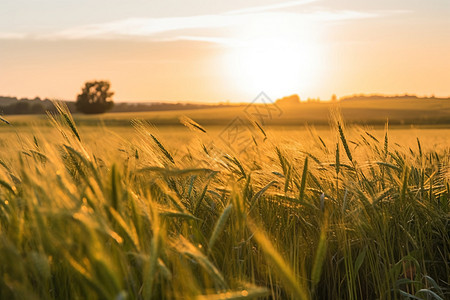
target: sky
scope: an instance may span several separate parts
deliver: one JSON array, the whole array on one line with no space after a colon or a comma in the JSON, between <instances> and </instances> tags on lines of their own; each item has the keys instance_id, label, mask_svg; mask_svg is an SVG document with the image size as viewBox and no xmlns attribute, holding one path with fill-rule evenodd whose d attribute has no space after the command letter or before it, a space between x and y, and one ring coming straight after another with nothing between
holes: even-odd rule
<instances>
[{"instance_id":1,"label":"sky","mask_svg":"<svg viewBox=\"0 0 450 300\"><path fill-rule=\"evenodd\" d=\"M273 99L296 93L303 100L320 97L323 101L335 94L339 97L357 93L407 94L450 96L450 0L383 0L373 1L351 0L238 0L221 1L217 0L153 0L0 0L0 96L33 97L74 100L85 82L91 80L110 80L115 101L142 101L243 102L250 101L262 91Z\"/></svg>"}]
</instances>

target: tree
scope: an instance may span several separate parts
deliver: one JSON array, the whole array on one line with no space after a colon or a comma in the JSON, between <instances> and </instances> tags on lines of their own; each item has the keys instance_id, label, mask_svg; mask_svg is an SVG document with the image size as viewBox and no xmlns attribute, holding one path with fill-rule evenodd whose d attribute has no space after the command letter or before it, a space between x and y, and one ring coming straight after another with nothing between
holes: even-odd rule
<instances>
[{"instance_id":1,"label":"tree","mask_svg":"<svg viewBox=\"0 0 450 300\"><path fill-rule=\"evenodd\" d=\"M300 97L296 94L292 94L294 95L287 96L277 100L276 103L276 104L283 105L296 105L300 104Z\"/></svg>"},{"instance_id":2,"label":"tree","mask_svg":"<svg viewBox=\"0 0 450 300\"><path fill-rule=\"evenodd\" d=\"M78 111L87 114L98 114L103 113L107 111L112 108L114 104L112 98L115 93L110 91L110 81L90 81L85 83L85 85L82 89L82 93L77 96L76 107Z\"/></svg>"}]
</instances>

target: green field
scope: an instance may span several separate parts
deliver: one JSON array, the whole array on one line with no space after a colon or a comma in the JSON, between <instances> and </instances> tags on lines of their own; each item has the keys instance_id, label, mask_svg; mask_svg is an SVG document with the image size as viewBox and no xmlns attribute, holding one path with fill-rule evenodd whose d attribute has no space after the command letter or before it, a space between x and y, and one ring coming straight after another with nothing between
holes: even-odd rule
<instances>
[{"instance_id":1,"label":"green field","mask_svg":"<svg viewBox=\"0 0 450 300\"><path fill-rule=\"evenodd\" d=\"M398 111L387 102L384 112L340 106L345 123L337 112L330 117L329 108L318 104L281 109L280 115L247 121L243 107L177 112L126 114L107 114L97 117L74 115L74 121L64 109L50 122L43 116L11 116L0 127L0 299L409 299L445 299L449 297L450 259L449 215L450 175L450 129L444 122L449 116L448 104L434 103L428 106L419 105L407 112L397 103ZM408 125L414 116L419 123L433 117L440 122L424 122L418 126ZM371 119L364 125L351 125L357 121ZM180 125L179 117L183 115L190 116ZM390 125L384 127L387 117Z\"/></svg>"}]
</instances>

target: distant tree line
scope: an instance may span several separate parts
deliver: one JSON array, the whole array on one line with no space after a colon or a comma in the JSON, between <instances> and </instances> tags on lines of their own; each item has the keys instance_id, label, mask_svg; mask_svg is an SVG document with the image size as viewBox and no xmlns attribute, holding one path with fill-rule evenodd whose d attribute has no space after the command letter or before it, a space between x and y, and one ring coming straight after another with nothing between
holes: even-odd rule
<instances>
[{"instance_id":1,"label":"distant tree line","mask_svg":"<svg viewBox=\"0 0 450 300\"><path fill-rule=\"evenodd\" d=\"M331 102L344 101L353 101L376 100L397 100L406 99L410 100L417 99L428 99L441 100L450 99L450 98L438 98L433 95L427 97L425 96L421 97L421 96L405 94L401 95L392 95L372 94L368 95L364 94L354 94L349 96L345 96L338 99L334 93L330 99ZM277 104L286 105L293 105L300 104L300 97L296 94L292 95L281 98L276 101ZM322 99L318 98L307 98L305 103L320 103Z\"/></svg>"},{"instance_id":2,"label":"distant tree line","mask_svg":"<svg viewBox=\"0 0 450 300\"><path fill-rule=\"evenodd\" d=\"M175 103L155 102L145 102L141 103L116 103L109 112L141 112L160 111L183 110L188 110L235 106L244 104L232 104L228 103L214 104ZM56 111L50 99L41 99L38 97L32 99L0 96L0 115L29 114L43 114L47 111ZM393 100L398 99L420 99L424 100L428 99L443 100L445 99L450 100L450 98L438 98L433 96L427 97L419 97L415 95L407 95L409 94L389 96L377 94L370 95L360 94L356 94L349 96L341 97L338 101L353 101L376 100L389 99ZM295 94L277 100L276 104L300 104L300 97ZM78 112L75 101L64 101L72 113ZM308 98L306 102L309 103L320 102L320 98L314 99ZM333 102L338 100L334 94L331 99Z\"/></svg>"},{"instance_id":3,"label":"distant tree line","mask_svg":"<svg viewBox=\"0 0 450 300\"><path fill-rule=\"evenodd\" d=\"M0 96L0 114L10 115L17 114L43 114L47 111L56 111L52 102L48 99L41 99L37 97L33 99L29 99L25 98L19 99L15 97L8 97ZM70 102L66 102L70 110L73 112L75 111L74 104Z\"/></svg>"},{"instance_id":4,"label":"distant tree line","mask_svg":"<svg viewBox=\"0 0 450 300\"><path fill-rule=\"evenodd\" d=\"M350 96L341 97L339 101L360 100L372 100L391 99L450 99L450 97L446 98L438 98L433 95L432 95L428 97L424 96L410 95L406 93L405 94L399 95L391 95L373 94L369 95L363 94L354 94Z\"/></svg>"},{"instance_id":5,"label":"distant tree line","mask_svg":"<svg viewBox=\"0 0 450 300\"><path fill-rule=\"evenodd\" d=\"M19 99L15 97L4 97L0 96L0 114L8 115L23 114L44 114L47 110L52 112L56 111L50 99L41 99L37 97L33 99L27 99L25 98ZM181 103L147 102L149 103L116 103L110 112L142 112L159 111L182 110L201 109L221 107L237 106L232 104L203 104ZM72 113L80 112L76 107L76 102L72 101L64 101Z\"/></svg>"}]
</instances>

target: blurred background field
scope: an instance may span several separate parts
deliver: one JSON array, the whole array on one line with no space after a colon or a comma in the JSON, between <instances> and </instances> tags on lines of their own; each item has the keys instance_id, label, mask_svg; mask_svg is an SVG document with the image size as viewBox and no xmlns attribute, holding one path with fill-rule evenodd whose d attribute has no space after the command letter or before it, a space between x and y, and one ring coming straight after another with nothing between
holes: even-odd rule
<instances>
[{"instance_id":1,"label":"blurred background field","mask_svg":"<svg viewBox=\"0 0 450 300\"><path fill-rule=\"evenodd\" d=\"M289 126L295 126L308 124L324 126L329 124L330 111L339 110L347 123L355 123L366 125L383 126L388 119L391 125L413 125L417 126L434 125L450 127L450 99L438 98L404 98L400 97L382 98L350 98L341 100L337 102L316 102L312 101L292 104L288 102L278 101L274 104L247 104L209 107L205 106L201 108L188 110L148 111L144 112L117 112L98 115L89 115L73 114L77 124L81 126L86 125L91 126L101 124L112 126L130 126L130 119L141 119L146 120L155 125L162 126L178 125L180 116L186 115L204 126L225 126L236 117L246 118L249 116L264 119L264 125ZM32 124L45 124L47 119L45 115L9 115L5 117L17 126L22 126Z\"/></svg>"},{"instance_id":2,"label":"blurred background field","mask_svg":"<svg viewBox=\"0 0 450 300\"><path fill-rule=\"evenodd\" d=\"M349 132L351 138L356 138L362 129L370 131L379 139L383 139L385 123L389 121L389 133L393 140L402 145L416 144L418 138L423 143L423 147L427 149L445 148L450 146L450 101L441 100L417 101L418 105L411 105L411 100L386 100L384 105L382 100L366 100L364 101L343 101L338 106L327 103L309 103L292 106L281 105L274 108L273 106L257 105L178 111L143 112L125 113L110 113L94 116L74 114L74 119L86 142L101 147L105 143L138 142L139 137L132 125L132 120L142 120L153 126L155 131L167 144L184 145L202 140L202 142L223 141L225 134L236 119L243 120L243 131L253 132L260 131L247 121L249 116L263 125L268 135L275 137L281 143L302 144L306 145L311 138L311 127L326 141L336 135L330 126L330 109L338 108L346 122L354 128L360 128ZM0 123L0 146L5 147L14 140L9 136L17 136L17 131L24 137L39 132L51 139L56 130L51 124L46 115L13 115L4 117L12 124ZM194 133L180 123L182 116L188 116L207 129L207 134Z\"/></svg>"}]
</instances>

